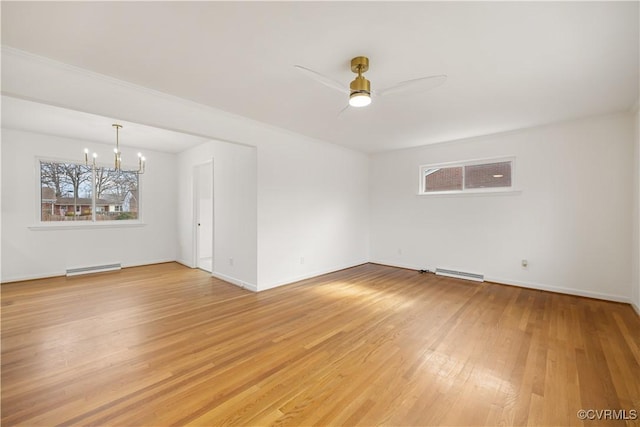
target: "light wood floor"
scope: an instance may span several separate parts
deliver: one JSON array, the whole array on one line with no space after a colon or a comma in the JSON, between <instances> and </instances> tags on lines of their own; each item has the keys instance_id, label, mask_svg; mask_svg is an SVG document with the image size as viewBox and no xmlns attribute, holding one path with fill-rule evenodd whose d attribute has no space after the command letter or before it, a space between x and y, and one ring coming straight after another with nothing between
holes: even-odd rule
<instances>
[{"instance_id":1,"label":"light wood floor","mask_svg":"<svg viewBox=\"0 0 640 427\"><path fill-rule=\"evenodd\" d=\"M469 282L376 265L365 265L257 294L209 277L206 273L170 263L95 275L2 285L2 425L380 425L561 425L610 426L639 425L638 420L579 420L577 410L613 410L640 411L640 318L626 305L486 283Z\"/></svg>"}]
</instances>

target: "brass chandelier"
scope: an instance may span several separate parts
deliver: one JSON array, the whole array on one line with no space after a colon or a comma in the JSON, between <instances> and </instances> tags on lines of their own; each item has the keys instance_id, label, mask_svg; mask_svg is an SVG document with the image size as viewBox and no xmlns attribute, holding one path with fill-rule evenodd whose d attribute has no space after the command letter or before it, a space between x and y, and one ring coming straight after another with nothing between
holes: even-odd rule
<instances>
[{"instance_id":1,"label":"brass chandelier","mask_svg":"<svg viewBox=\"0 0 640 427\"><path fill-rule=\"evenodd\" d=\"M113 151L114 151L114 169L119 172L123 171L122 168L122 159L121 152L119 146L119 130L124 127L117 123L112 125L116 131L116 146ZM139 151L138 156L138 170L124 170L124 172L129 172L139 174L143 174L145 171L146 160L144 156ZM84 150L85 165L89 167L89 151L86 147ZM91 166L96 169L96 163L97 153L94 152L92 155L92 161Z\"/></svg>"}]
</instances>

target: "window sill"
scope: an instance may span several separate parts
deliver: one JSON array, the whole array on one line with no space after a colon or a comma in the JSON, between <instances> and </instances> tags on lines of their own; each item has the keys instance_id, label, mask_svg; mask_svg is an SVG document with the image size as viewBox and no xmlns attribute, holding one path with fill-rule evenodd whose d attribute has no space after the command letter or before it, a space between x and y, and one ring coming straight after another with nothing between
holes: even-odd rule
<instances>
[{"instance_id":1,"label":"window sill","mask_svg":"<svg viewBox=\"0 0 640 427\"><path fill-rule=\"evenodd\" d=\"M421 193L417 193L417 196L426 196L430 197L439 196L499 196L518 195L522 193L522 190L512 189L506 190L477 190L455 191L445 191L437 192Z\"/></svg>"},{"instance_id":2,"label":"window sill","mask_svg":"<svg viewBox=\"0 0 640 427\"><path fill-rule=\"evenodd\" d=\"M42 223L27 227L33 231L62 230L78 230L93 229L116 228L144 227L146 224L140 221L133 221L130 220L126 221L111 221L89 222L91 221L84 222L62 223Z\"/></svg>"}]
</instances>

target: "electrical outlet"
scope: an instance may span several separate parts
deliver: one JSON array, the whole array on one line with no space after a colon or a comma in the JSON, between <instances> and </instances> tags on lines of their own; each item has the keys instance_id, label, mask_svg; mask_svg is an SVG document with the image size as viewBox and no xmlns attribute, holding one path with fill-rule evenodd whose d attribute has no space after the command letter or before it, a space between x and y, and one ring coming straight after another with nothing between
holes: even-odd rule
<instances>
[{"instance_id":1,"label":"electrical outlet","mask_svg":"<svg viewBox=\"0 0 640 427\"><path fill-rule=\"evenodd\" d=\"M300 263L302 266L305 262L305 258L304 257L300 257Z\"/></svg>"},{"instance_id":2,"label":"electrical outlet","mask_svg":"<svg viewBox=\"0 0 640 427\"><path fill-rule=\"evenodd\" d=\"M528 260L524 259L521 261L521 265L523 268L527 268L528 266Z\"/></svg>"},{"instance_id":3,"label":"electrical outlet","mask_svg":"<svg viewBox=\"0 0 640 427\"><path fill-rule=\"evenodd\" d=\"M232 266L234 265L234 261L233 258L229 258L229 265Z\"/></svg>"}]
</instances>

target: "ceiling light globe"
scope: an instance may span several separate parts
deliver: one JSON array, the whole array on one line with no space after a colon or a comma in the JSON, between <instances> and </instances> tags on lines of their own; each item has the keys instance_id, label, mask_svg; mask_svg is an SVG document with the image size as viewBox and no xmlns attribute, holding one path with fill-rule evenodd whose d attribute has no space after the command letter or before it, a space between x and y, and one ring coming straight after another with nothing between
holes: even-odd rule
<instances>
[{"instance_id":1,"label":"ceiling light globe","mask_svg":"<svg viewBox=\"0 0 640 427\"><path fill-rule=\"evenodd\" d=\"M349 103L349 105L353 107L361 107L368 106L371 102L371 97L366 93L355 93L350 96Z\"/></svg>"}]
</instances>

